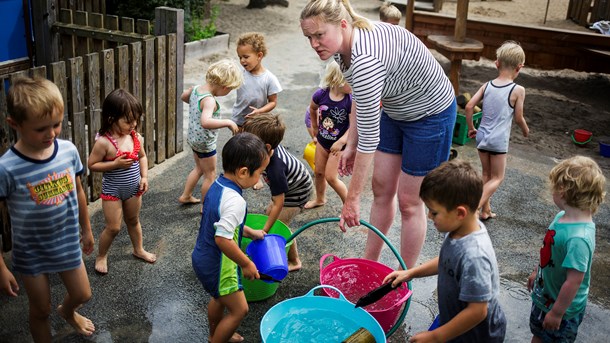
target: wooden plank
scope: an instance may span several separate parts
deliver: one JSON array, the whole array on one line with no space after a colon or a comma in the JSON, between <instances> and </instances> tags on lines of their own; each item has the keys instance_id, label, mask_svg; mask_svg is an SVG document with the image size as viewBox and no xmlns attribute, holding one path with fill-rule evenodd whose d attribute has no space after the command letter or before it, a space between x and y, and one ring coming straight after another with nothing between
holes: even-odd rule
<instances>
[{"instance_id":1,"label":"wooden plank","mask_svg":"<svg viewBox=\"0 0 610 343\"><path fill-rule=\"evenodd\" d=\"M56 31L64 35L73 35L79 37L85 37L90 38L94 37L109 41L126 44L137 41L141 41L142 39L153 38L149 35L144 35L133 33L118 31L110 31L106 29L101 29L73 24L59 23L55 23L54 28Z\"/></svg>"},{"instance_id":2,"label":"wooden plank","mask_svg":"<svg viewBox=\"0 0 610 343\"><path fill-rule=\"evenodd\" d=\"M20 58L1 62L0 63L0 77L4 77L12 73L20 71L29 69L31 65L31 60L27 57Z\"/></svg>"},{"instance_id":3,"label":"wooden plank","mask_svg":"<svg viewBox=\"0 0 610 343\"><path fill-rule=\"evenodd\" d=\"M129 62L129 80L131 93L142 103L142 46L141 42L134 42L129 45L129 51L130 55Z\"/></svg>"},{"instance_id":4,"label":"wooden plank","mask_svg":"<svg viewBox=\"0 0 610 343\"><path fill-rule=\"evenodd\" d=\"M0 156L6 152L13 142L14 133L10 132L12 131L6 120L8 116L7 105L7 90L5 85L8 83L6 78L0 78Z\"/></svg>"},{"instance_id":5,"label":"wooden plank","mask_svg":"<svg viewBox=\"0 0 610 343\"><path fill-rule=\"evenodd\" d=\"M67 59L75 56L74 44L74 37L71 33L67 32L63 33L60 32L60 37L62 47L61 52L61 59ZM59 25L72 25L72 11L67 9L61 9L60 11L59 22L54 23L54 27L57 27Z\"/></svg>"},{"instance_id":6,"label":"wooden plank","mask_svg":"<svg viewBox=\"0 0 610 343\"><path fill-rule=\"evenodd\" d=\"M99 13L89 13L89 25L95 28L102 29L103 29L103 15ZM97 38L93 38L92 40L91 38L91 51L94 52L99 52L104 49L104 41L101 39Z\"/></svg>"},{"instance_id":7,"label":"wooden plank","mask_svg":"<svg viewBox=\"0 0 610 343\"><path fill-rule=\"evenodd\" d=\"M116 85L117 88L121 88L130 91L129 76L129 49L127 45L123 45L116 48L116 62L115 66L116 72L118 76L118 82Z\"/></svg>"},{"instance_id":8,"label":"wooden plank","mask_svg":"<svg viewBox=\"0 0 610 343\"><path fill-rule=\"evenodd\" d=\"M168 119L166 115L166 101L167 97L166 88L166 74L167 70L166 65L166 36L157 36L155 42L155 69L154 71L156 75L156 117L155 124L156 141L156 162L160 163L164 161L166 157L167 137L168 139L167 128Z\"/></svg>"},{"instance_id":9,"label":"wooden plank","mask_svg":"<svg viewBox=\"0 0 610 343\"><path fill-rule=\"evenodd\" d=\"M59 35L51 30L57 19L57 15L53 1L28 1L27 3L31 5L31 32L29 27L25 32L30 32L34 35L34 57L38 65L48 65L53 62L58 61L60 56L59 47L60 44Z\"/></svg>"},{"instance_id":10,"label":"wooden plank","mask_svg":"<svg viewBox=\"0 0 610 343\"><path fill-rule=\"evenodd\" d=\"M114 31L118 31L119 27L119 20L118 16L112 15L105 15L104 20L104 28L108 30ZM114 48L118 45L116 44L118 43L110 41L106 41L104 45L104 48Z\"/></svg>"},{"instance_id":11,"label":"wooden plank","mask_svg":"<svg viewBox=\"0 0 610 343\"><path fill-rule=\"evenodd\" d=\"M32 78L47 78L46 66L42 65L44 66L35 67L30 69L30 74Z\"/></svg>"},{"instance_id":12,"label":"wooden plank","mask_svg":"<svg viewBox=\"0 0 610 343\"><path fill-rule=\"evenodd\" d=\"M87 54L85 60L85 69L87 72L87 85L86 102L88 105L86 109L88 120L87 124L88 130L88 147L87 151L90 153L95 143L95 138L101 126L101 110L100 87L101 82L100 69L100 54L97 53ZM98 199L101 192L102 173L98 172L91 172L89 177L90 187L90 201L94 201Z\"/></svg>"},{"instance_id":13,"label":"wooden plank","mask_svg":"<svg viewBox=\"0 0 610 343\"><path fill-rule=\"evenodd\" d=\"M136 33L146 35L150 35L150 21L142 19L138 19L136 23Z\"/></svg>"},{"instance_id":14,"label":"wooden plank","mask_svg":"<svg viewBox=\"0 0 610 343\"><path fill-rule=\"evenodd\" d=\"M60 61L51 64L51 69L50 76L52 81L54 82L61 92L64 104L64 116L62 124L62 130L60 134L60 138L68 140L72 139L71 138L71 133L69 128L70 117L69 119L67 96L68 92L67 87L67 81L66 66L64 61Z\"/></svg>"},{"instance_id":15,"label":"wooden plank","mask_svg":"<svg viewBox=\"0 0 610 343\"><path fill-rule=\"evenodd\" d=\"M120 25L120 30L126 33L133 33L135 32L134 27L134 20L133 18L123 17L119 19L121 20L120 21L121 27Z\"/></svg>"},{"instance_id":16,"label":"wooden plank","mask_svg":"<svg viewBox=\"0 0 610 343\"><path fill-rule=\"evenodd\" d=\"M107 49L102 51L102 58L101 67L102 71L101 86L100 85L101 93L101 98L104 99L116 88L115 71L115 64L114 49Z\"/></svg>"},{"instance_id":17,"label":"wooden plank","mask_svg":"<svg viewBox=\"0 0 610 343\"><path fill-rule=\"evenodd\" d=\"M78 151L82 162L86 167L88 158L86 126L85 115L85 104L84 100L85 88L85 82L83 66L83 58L79 56L78 57L70 58L68 62L70 71L69 76L69 88L70 100L68 104L68 111L72 127L72 140ZM84 168L84 172L81 177L81 181L83 188L87 194L87 198L89 198L88 177L88 168Z\"/></svg>"},{"instance_id":18,"label":"wooden plank","mask_svg":"<svg viewBox=\"0 0 610 343\"><path fill-rule=\"evenodd\" d=\"M154 57L155 39L149 39L142 42L143 51L142 62L142 79L143 83L142 102L144 113L142 132L144 137L144 143L148 159L148 167L152 168L157 160L155 150L155 78L155 61Z\"/></svg>"},{"instance_id":19,"label":"wooden plank","mask_svg":"<svg viewBox=\"0 0 610 343\"><path fill-rule=\"evenodd\" d=\"M169 158L175 155L175 153L182 151L183 131L182 122L178 123L177 116L176 96L177 92L176 85L176 55L175 51L176 41L176 34L167 34L167 41L166 51L167 59L167 81L166 85L167 119L167 157Z\"/></svg>"}]
</instances>

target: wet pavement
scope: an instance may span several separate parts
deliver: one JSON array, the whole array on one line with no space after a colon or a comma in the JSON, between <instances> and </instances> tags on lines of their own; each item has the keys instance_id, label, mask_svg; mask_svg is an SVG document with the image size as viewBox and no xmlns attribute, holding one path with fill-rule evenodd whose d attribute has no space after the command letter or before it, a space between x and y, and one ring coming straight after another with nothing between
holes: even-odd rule
<instances>
[{"instance_id":1,"label":"wet pavement","mask_svg":"<svg viewBox=\"0 0 610 343\"><path fill-rule=\"evenodd\" d=\"M145 247L158 255L158 261L152 266L132 257L130 241L124 227L112 245L109 258L109 275L101 276L94 272L94 256L84 257L93 293L91 301L82 308L81 313L94 321L96 333L90 338L79 337L54 311L51 317L55 340L64 342L205 342L208 335L206 308L209 298L192 271L190 255L197 235L199 216L199 206L180 206L177 201L188 173L194 165L191 153L183 152L149 171L150 190L144 197L141 215ZM529 323L530 298L525 286L527 277L534 266L545 229L557 211L547 189L547 175L555 161L549 157L511 150L505 181L493 198L493 205L499 217L486 223L496 250L501 276L501 303L508 319L507 342L525 342L530 340ZM288 128L283 144L288 150L300 157L309 138L303 124L304 110L318 82L322 65L297 28L293 25L275 35L267 35L270 53L263 63L278 76L284 89L280 96L277 112L283 116ZM305 294L319 283L319 258L329 252L339 257L360 257L368 229L360 226L342 234L335 222L313 226L299 235L298 240L304 270L289 274L272 298L250 304L250 312L238 330L250 342L260 342L259 323L264 314L276 303ZM605 342L610 335L610 297L606 286L610 281L609 255L610 229L610 207L607 201L594 218L597 224L597 244L592 275L592 287L586 314L579 331L578 342ZM427 329L438 311L436 300L436 277L412 281L414 294L404 322L391 338L390 342L404 342L409 335ZM27 321L27 299L23 287L18 298L0 297L0 342L31 342ZM304 212L296 217L292 225L292 231L316 219L337 216L341 209L340 198L329 188L326 206ZM186 62L185 87L204 81L204 69L210 61L223 57L235 58L231 41L231 51L201 60L193 59ZM437 255L443 239L429 222L427 236L419 263ZM258 191L248 190L244 193L251 213L262 213L270 197L268 189ZM100 202L90 204L90 212L94 235L98 238L104 225ZM457 147L460 157L480 166L473 143ZM65 290L57 276L51 276L53 308L59 304ZM371 191L366 189L361 206L363 219L367 220L372 198ZM393 268L399 264L388 248L382 252L381 262ZM392 244L399 244L399 222L397 216L388 237ZM228 116L235 95L220 98L224 116ZM223 130L219 140L219 147L229 138L228 130ZM5 253L5 261L10 262L9 256ZM282 11L274 8L271 14Z\"/></svg>"}]
</instances>

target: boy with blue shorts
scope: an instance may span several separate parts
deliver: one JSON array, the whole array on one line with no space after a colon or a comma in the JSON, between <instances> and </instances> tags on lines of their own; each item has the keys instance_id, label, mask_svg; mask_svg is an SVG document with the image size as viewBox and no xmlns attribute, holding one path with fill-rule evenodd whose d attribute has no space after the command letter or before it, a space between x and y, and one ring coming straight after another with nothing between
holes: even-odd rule
<instances>
[{"instance_id":1,"label":"boy with blue shorts","mask_svg":"<svg viewBox=\"0 0 610 343\"><path fill-rule=\"evenodd\" d=\"M587 157L576 156L561 162L552 169L549 175L554 203L562 210L555 217L546 232L540 252L540 262L528 278L528 285L533 303L530 318L530 329L533 335L531 342L575 342L579 326L583 319L589 291L591 267L595 245L595 236L596 228L591 216L597 211L605 195L605 178L596 162Z\"/></svg>"},{"instance_id":2,"label":"boy with blue shorts","mask_svg":"<svg viewBox=\"0 0 610 343\"><path fill-rule=\"evenodd\" d=\"M261 230L253 230L244 226L247 211L246 202L242 195L242 190L254 186L269 163L269 154L264 143L255 135L247 133L240 133L229 140L222 149L222 161L224 173L217 178L208 191L205 198L199 232L192 257L194 271L206 290L212 297L208 305L209 341L213 343L240 342L245 339L235 331L249 310L240 279L240 269L245 277L251 280L260 278L256 266L240 249L242 235L254 239L262 239L265 233ZM228 315L223 315L226 308Z\"/></svg>"}]
</instances>

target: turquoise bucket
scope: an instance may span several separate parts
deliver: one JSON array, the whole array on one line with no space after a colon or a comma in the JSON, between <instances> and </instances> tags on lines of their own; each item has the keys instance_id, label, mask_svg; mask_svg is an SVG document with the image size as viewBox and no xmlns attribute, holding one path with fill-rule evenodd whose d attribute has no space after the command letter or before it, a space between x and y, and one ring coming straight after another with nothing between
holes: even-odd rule
<instances>
[{"instance_id":1,"label":"turquoise bucket","mask_svg":"<svg viewBox=\"0 0 610 343\"><path fill-rule=\"evenodd\" d=\"M263 317L260 326L260 330L262 341L268 343L295 343L314 338L316 342L325 343L336 343L344 340L356 332L360 328L364 328L369 331L377 343L387 342L385 334L379 323L367 312L363 308L358 308L346 299L339 289L326 285L322 285L313 288L304 296L289 299L281 302L272 307ZM320 288L330 288L339 294L339 298L333 298L325 296L315 296L314 291Z\"/></svg>"}]
</instances>

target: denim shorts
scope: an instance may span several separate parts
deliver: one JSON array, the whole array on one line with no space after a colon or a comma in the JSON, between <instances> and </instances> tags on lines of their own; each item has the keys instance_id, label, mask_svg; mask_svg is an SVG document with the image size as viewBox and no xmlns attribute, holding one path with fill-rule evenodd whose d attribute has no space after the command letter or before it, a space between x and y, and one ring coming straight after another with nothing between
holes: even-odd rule
<instances>
[{"instance_id":1,"label":"denim shorts","mask_svg":"<svg viewBox=\"0 0 610 343\"><path fill-rule=\"evenodd\" d=\"M577 336L578 328L582 321L584 316L584 311L583 311L574 317L568 320L562 319L559 330L555 331L545 330L543 327L543 323L546 315L547 314L534 304L532 304L530 319L530 329L533 335L543 340L543 342L562 342L560 343L574 342Z\"/></svg>"},{"instance_id":2,"label":"denim shorts","mask_svg":"<svg viewBox=\"0 0 610 343\"><path fill-rule=\"evenodd\" d=\"M457 110L455 99L450 106L440 113L422 118L411 122L393 120L382 110L380 124L380 142L376 150L392 154L401 154L402 158L401 168L403 172L415 176L424 176L443 162L448 160L450 151Z\"/></svg>"}]
</instances>

